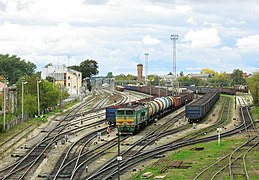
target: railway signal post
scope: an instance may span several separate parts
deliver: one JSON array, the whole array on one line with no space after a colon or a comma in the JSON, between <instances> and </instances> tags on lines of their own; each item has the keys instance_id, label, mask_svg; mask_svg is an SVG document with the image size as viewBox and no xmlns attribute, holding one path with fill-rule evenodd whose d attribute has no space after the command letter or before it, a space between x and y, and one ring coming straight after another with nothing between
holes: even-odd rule
<instances>
[{"instance_id":1,"label":"railway signal post","mask_svg":"<svg viewBox=\"0 0 259 180\"><path fill-rule=\"evenodd\" d=\"M222 129L223 128L217 128L218 136L218 145L220 145L220 133Z\"/></svg>"}]
</instances>

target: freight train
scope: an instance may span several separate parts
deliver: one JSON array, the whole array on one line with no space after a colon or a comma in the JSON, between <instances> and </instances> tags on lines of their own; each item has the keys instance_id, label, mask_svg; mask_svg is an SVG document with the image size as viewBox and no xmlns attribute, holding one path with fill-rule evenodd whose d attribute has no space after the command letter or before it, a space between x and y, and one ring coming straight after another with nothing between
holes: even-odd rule
<instances>
[{"instance_id":1,"label":"freight train","mask_svg":"<svg viewBox=\"0 0 259 180\"><path fill-rule=\"evenodd\" d=\"M230 88L216 87L212 88L208 87L196 86L196 87L189 86L187 87L186 88L191 90L195 92L194 93L202 94L206 94L214 91L217 90L222 94L235 95L237 90L234 88Z\"/></svg>"},{"instance_id":2,"label":"freight train","mask_svg":"<svg viewBox=\"0 0 259 180\"><path fill-rule=\"evenodd\" d=\"M123 107L118 108L116 111L116 127L117 125L119 131L123 134L133 134L149 124L154 121L166 115L167 114L193 100L193 93L192 91L188 91L188 92L181 94L178 96L171 96L156 98L152 101L133 104L129 104Z\"/></svg>"},{"instance_id":3,"label":"freight train","mask_svg":"<svg viewBox=\"0 0 259 180\"><path fill-rule=\"evenodd\" d=\"M204 117L205 117L212 108L220 96L220 92L219 90L215 90L211 92L209 92L206 94L200 99L192 103L185 106L185 112L189 122L191 123L198 122Z\"/></svg>"}]
</instances>

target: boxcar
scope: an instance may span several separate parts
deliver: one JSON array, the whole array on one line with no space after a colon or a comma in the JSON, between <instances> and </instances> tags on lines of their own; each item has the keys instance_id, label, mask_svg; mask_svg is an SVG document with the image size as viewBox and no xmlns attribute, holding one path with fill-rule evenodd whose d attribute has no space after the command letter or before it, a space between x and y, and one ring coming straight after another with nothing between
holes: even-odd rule
<instances>
[{"instance_id":1,"label":"boxcar","mask_svg":"<svg viewBox=\"0 0 259 180\"><path fill-rule=\"evenodd\" d=\"M185 109L186 117L187 117L189 122L191 123L195 122L199 122L201 119L205 117L214 105L218 99L220 95L220 92L218 91L215 91L208 93L204 95L201 99L188 105L186 105Z\"/></svg>"}]
</instances>

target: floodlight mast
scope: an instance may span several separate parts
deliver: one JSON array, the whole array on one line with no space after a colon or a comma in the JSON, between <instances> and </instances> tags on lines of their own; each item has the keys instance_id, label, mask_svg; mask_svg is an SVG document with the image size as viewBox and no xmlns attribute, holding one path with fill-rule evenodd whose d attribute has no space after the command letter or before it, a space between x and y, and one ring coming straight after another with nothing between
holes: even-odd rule
<instances>
[{"instance_id":1,"label":"floodlight mast","mask_svg":"<svg viewBox=\"0 0 259 180\"><path fill-rule=\"evenodd\" d=\"M149 53L145 53L144 56L145 54L145 82L147 85L148 71L148 59Z\"/></svg>"},{"instance_id":2,"label":"floodlight mast","mask_svg":"<svg viewBox=\"0 0 259 180\"><path fill-rule=\"evenodd\" d=\"M178 40L178 35L176 34L172 34L170 37L170 38L172 41L172 48L173 64L173 79L172 83L174 88L178 87L177 86L176 80L177 76L176 71L176 40Z\"/></svg>"}]
</instances>

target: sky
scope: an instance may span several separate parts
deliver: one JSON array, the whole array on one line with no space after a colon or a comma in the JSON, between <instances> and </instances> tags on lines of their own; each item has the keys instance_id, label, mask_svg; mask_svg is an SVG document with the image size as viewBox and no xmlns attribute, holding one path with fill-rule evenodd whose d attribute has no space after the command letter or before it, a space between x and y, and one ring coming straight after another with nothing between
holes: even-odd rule
<instances>
[{"instance_id":1,"label":"sky","mask_svg":"<svg viewBox=\"0 0 259 180\"><path fill-rule=\"evenodd\" d=\"M241 69L245 72L251 73L259 70L259 1L252 0L146 0L0 0L0 54L16 55L31 62L35 63L39 72L48 62L58 66L63 64L67 66L78 65L85 59L95 59L98 63L99 75L105 75L109 72L113 72L113 75L124 74L137 74L137 64L141 63L145 66L145 53L149 53L148 58L148 74L166 75L173 70L173 60L171 34L178 34L178 39L176 43L176 60L177 72L183 71L184 74L199 72L205 67L220 72L231 72L235 69Z\"/></svg>"}]
</instances>

